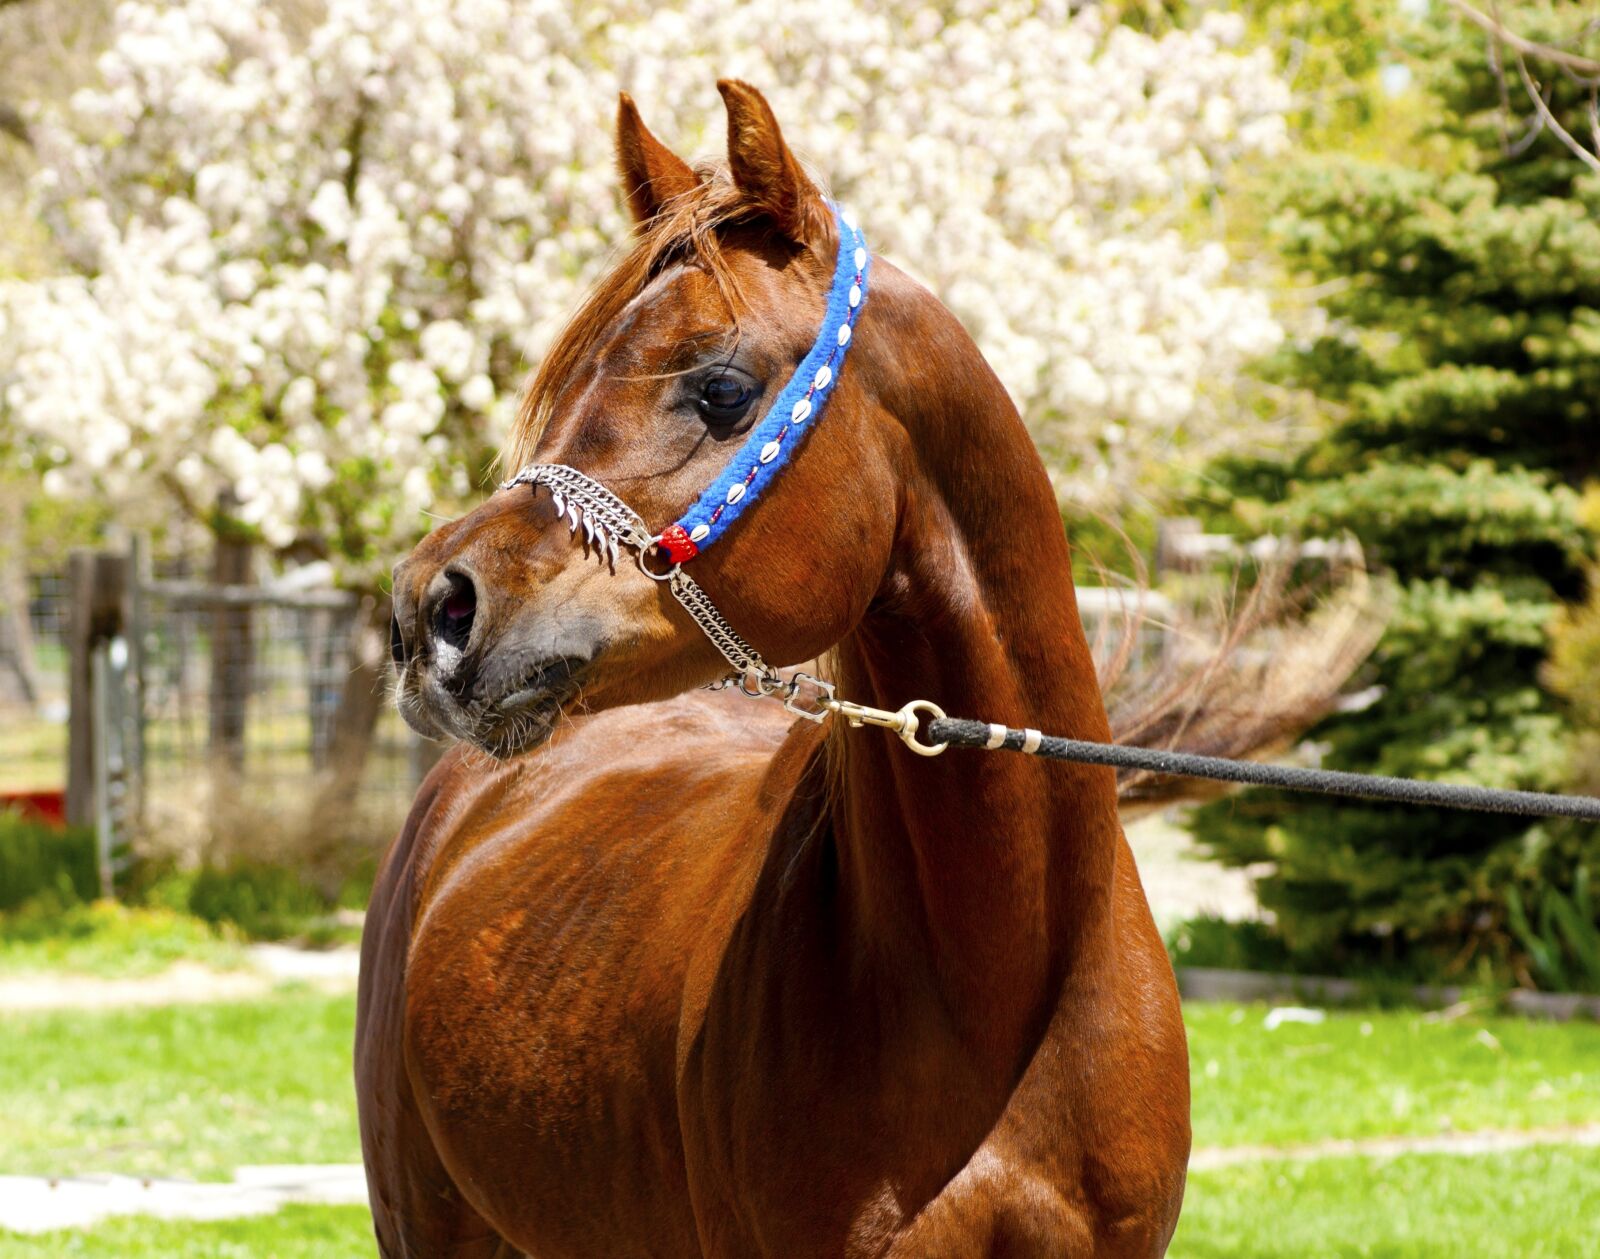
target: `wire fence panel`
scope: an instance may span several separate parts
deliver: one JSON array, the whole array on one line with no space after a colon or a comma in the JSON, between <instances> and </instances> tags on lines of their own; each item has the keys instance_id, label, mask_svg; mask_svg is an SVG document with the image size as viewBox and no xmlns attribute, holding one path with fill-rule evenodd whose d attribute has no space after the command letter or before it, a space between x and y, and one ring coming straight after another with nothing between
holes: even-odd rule
<instances>
[{"instance_id":1,"label":"wire fence panel","mask_svg":"<svg viewBox=\"0 0 1600 1259\"><path fill-rule=\"evenodd\" d=\"M69 608L65 576L58 573L28 574L22 583L25 593L25 606L0 606L0 732L0 793L21 794L60 791L65 782L68 688L67 631Z\"/></svg>"},{"instance_id":2,"label":"wire fence panel","mask_svg":"<svg viewBox=\"0 0 1600 1259\"><path fill-rule=\"evenodd\" d=\"M382 695L370 694L361 711L375 719L359 772L335 777L329 767L345 764L338 751L341 705L349 701L360 634L372 632L373 608L348 591L253 584L220 586L196 580L183 567L167 566L157 576L137 575L115 629L97 628L96 653L108 647L128 657L113 673L118 694L86 697L101 724L107 711L128 712L101 750L126 780L127 803L118 805L118 830L136 835L142 848L185 856L253 856L296 859L318 844L317 830L335 813L344 850L375 852L394 833L439 748L408 731ZM34 808L68 788L74 618L85 619L68 573L48 572L14 576L12 596L0 609L0 798Z\"/></svg>"},{"instance_id":3,"label":"wire fence panel","mask_svg":"<svg viewBox=\"0 0 1600 1259\"><path fill-rule=\"evenodd\" d=\"M194 842L220 844L235 852L267 856L275 841L303 840L325 791L339 707L352 669L352 651L366 619L360 598L341 591L282 592L260 587L215 587L183 580L140 583L138 654L142 700L145 827L156 842L184 849ZM365 768L341 804L374 844L392 834L416 789L418 767L431 759L385 702L379 709Z\"/></svg>"}]
</instances>

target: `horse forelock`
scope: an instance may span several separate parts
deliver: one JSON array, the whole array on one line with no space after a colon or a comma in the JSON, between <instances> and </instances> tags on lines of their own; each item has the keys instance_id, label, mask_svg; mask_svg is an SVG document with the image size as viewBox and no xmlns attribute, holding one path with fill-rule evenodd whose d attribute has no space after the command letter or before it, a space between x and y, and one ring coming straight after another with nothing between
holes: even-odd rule
<instances>
[{"instance_id":1,"label":"horse forelock","mask_svg":"<svg viewBox=\"0 0 1600 1259\"><path fill-rule=\"evenodd\" d=\"M670 200L654 218L640 229L629 249L586 296L556 338L527 385L501 455L502 466L513 471L534 460L536 448L560 400L585 369L597 347L628 305L671 264L683 261L701 268L713 278L736 330L743 305L738 283L720 236L722 228L760 220L761 211L732 180L725 162L706 162L695 167L699 182L691 191Z\"/></svg>"}]
</instances>

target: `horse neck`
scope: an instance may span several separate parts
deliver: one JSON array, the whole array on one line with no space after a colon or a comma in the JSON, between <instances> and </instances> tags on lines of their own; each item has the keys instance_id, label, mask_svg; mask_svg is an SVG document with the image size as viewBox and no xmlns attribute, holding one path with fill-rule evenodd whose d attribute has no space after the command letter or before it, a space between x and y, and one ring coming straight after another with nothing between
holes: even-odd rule
<instances>
[{"instance_id":1,"label":"horse neck","mask_svg":"<svg viewBox=\"0 0 1600 1259\"><path fill-rule=\"evenodd\" d=\"M915 698L932 699L952 714L1090 739L1108 738L1107 720L1072 584L1069 554L1052 488L1013 405L965 332L936 302L903 280L877 302L894 305L880 322L908 321L925 352L880 366L876 391L904 427L902 507L890 565L869 612L837 652L841 695L892 710ZM1012 753L953 750L935 759L914 756L886 731L856 732L841 740L835 828L847 901L871 951L905 974L930 974L962 1033L1010 1062L1036 1032L1062 979L1104 935L1119 828L1113 774L1104 768L1050 764Z\"/></svg>"}]
</instances>

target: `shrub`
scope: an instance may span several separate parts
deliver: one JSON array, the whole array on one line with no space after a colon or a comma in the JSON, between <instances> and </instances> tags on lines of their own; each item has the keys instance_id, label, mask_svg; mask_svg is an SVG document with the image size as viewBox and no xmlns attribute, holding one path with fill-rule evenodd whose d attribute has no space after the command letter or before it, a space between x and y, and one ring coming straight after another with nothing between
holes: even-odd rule
<instances>
[{"instance_id":1,"label":"shrub","mask_svg":"<svg viewBox=\"0 0 1600 1259\"><path fill-rule=\"evenodd\" d=\"M98 893L94 832L84 828L58 829L29 820L14 812L0 810L0 912L15 909L42 894L49 894L66 905L90 900Z\"/></svg>"},{"instance_id":2,"label":"shrub","mask_svg":"<svg viewBox=\"0 0 1600 1259\"><path fill-rule=\"evenodd\" d=\"M232 924L248 937L263 939L281 938L299 933L309 919L325 916L333 906L295 872L280 866L239 862L226 868L206 866L187 877L186 909L197 917L214 924Z\"/></svg>"},{"instance_id":3,"label":"shrub","mask_svg":"<svg viewBox=\"0 0 1600 1259\"><path fill-rule=\"evenodd\" d=\"M1325 767L1549 792L1567 786L1576 736L1573 710L1540 682L1551 626L1563 602L1579 596L1600 521L1583 516L1574 487L1600 473L1600 448L1586 438L1600 418L1600 359L1594 354L1594 312L1600 304L1600 187L1571 154L1548 137L1508 153L1498 128L1501 88L1520 93L1516 71L1486 60L1481 30L1430 19L1415 63L1434 110L1434 135L1402 162L1332 157L1302 162L1276 183L1273 232L1290 263L1327 287L1325 334L1287 348L1273 368L1289 384L1314 391L1330 423L1321 438L1290 463L1218 466L1214 482L1237 495L1233 515L1288 535L1354 534L1400 589L1399 603L1367 670L1368 702L1324 720L1311 735ZM1230 864L1267 866L1257 891L1293 955L1456 975L1470 968L1549 983L1557 971L1529 967L1528 945L1548 887L1570 900L1577 869L1600 864L1596 830L1535 820L1251 792L1200 809L1195 831L1207 849ZM1572 6L1508 5L1505 22L1555 40L1593 41L1593 33L1559 23ZM1600 610L1591 629L1575 630L1569 656L1600 663ZM1550 108L1584 126L1581 93L1563 81ZM1571 668L1594 692L1593 662Z\"/></svg>"}]
</instances>

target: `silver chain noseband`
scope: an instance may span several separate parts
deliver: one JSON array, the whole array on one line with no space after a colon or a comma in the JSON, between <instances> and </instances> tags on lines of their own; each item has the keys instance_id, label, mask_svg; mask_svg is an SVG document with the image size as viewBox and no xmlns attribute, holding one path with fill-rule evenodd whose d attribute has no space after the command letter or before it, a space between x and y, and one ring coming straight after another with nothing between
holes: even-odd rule
<instances>
[{"instance_id":1,"label":"silver chain noseband","mask_svg":"<svg viewBox=\"0 0 1600 1259\"><path fill-rule=\"evenodd\" d=\"M714 690L734 685L749 698L778 698L791 713L819 723L836 710L856 724L885 724L860 715L879 711L837 700L833 684L799 670L785 678L737 633L698 583L676 562L662 572L650 567L650 559L659 553L659 537L651 534L643 518L606 487L574 468L561 464L530 464L499 487L503 490L523 485L546 487L559 517L564 518L572 535L583 532L584 541L615 569L621 545L633 551L640 571L653 580L664 584L733 670L728 676L711 685ZM910 728L914 737L916 724L913 718Z\"/></svg>"}]
</instances>

